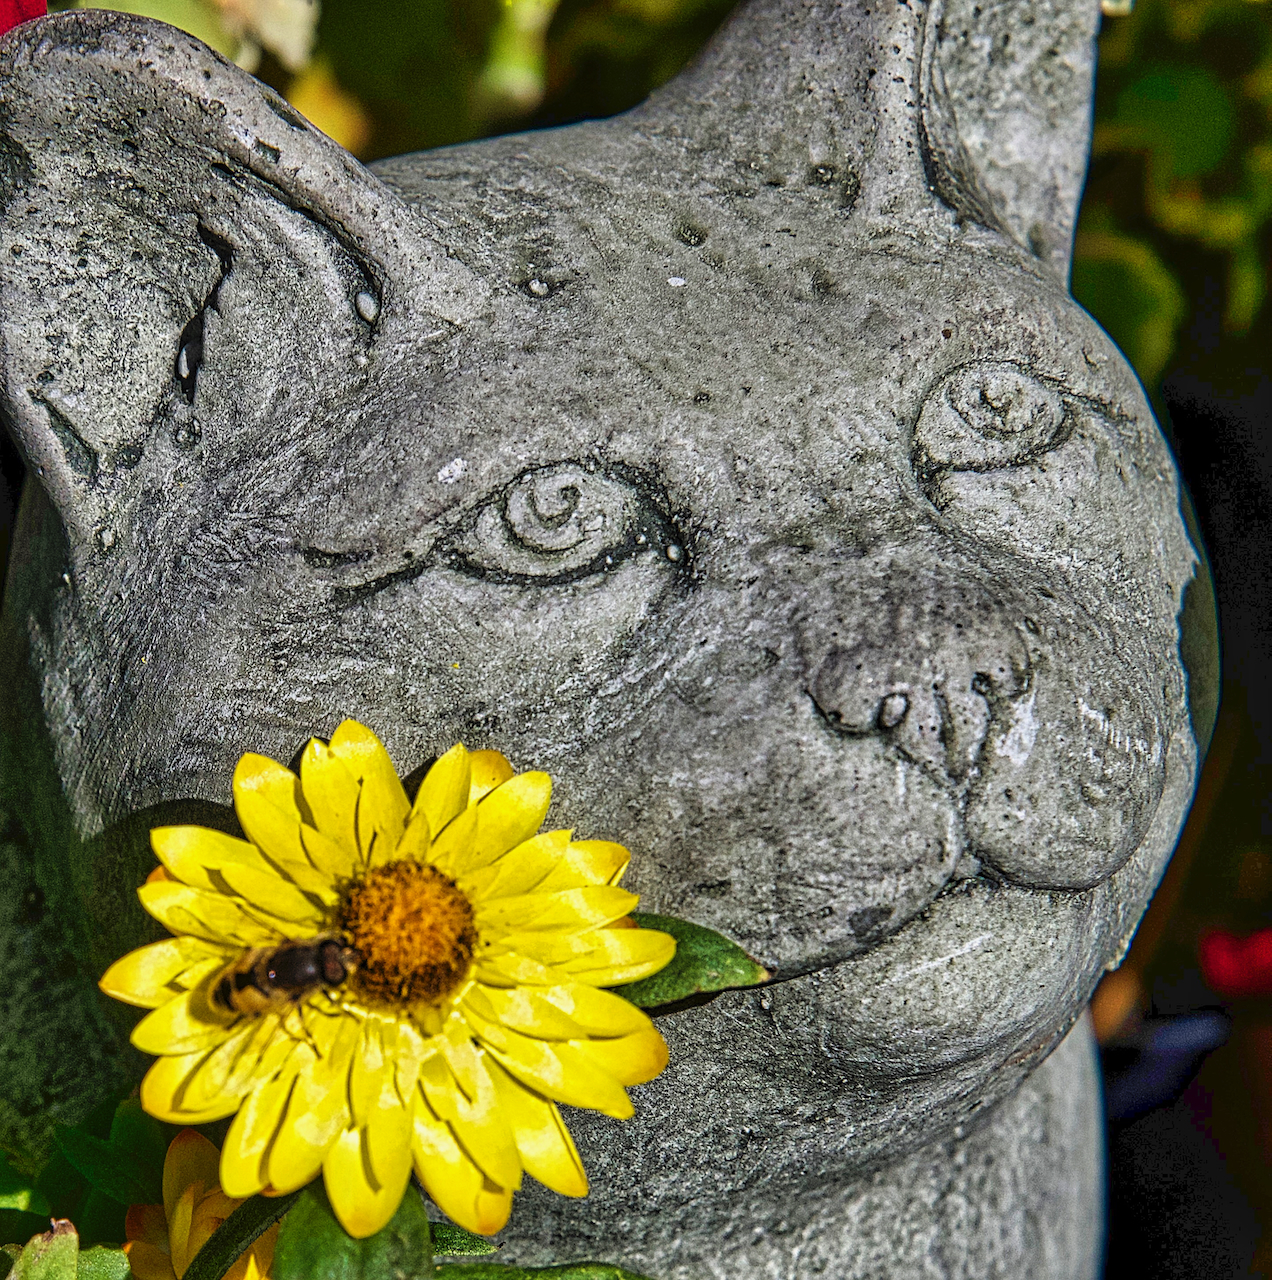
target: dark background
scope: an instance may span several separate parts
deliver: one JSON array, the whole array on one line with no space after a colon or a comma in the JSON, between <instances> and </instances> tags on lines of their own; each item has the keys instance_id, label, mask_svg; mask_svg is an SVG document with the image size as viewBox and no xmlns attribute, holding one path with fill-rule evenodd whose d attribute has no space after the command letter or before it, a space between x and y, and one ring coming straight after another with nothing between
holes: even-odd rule
<instances>
[{"instance_id":1,"label":"dark background","mask_svg":"<svg viewBox=\"0 0 1272 1280\"><path fill-rule=\"evenodd\" d=\"M1224 655L1220 714L1192 814L1169 871L1123 967L1103 983L1092 1008L1104 1052L1110 1126L1108 1280L1214 1280L1272 1273L1272 1003L1262 998L1227 1003L1202 980L1197 940L1209 928L1245 933L1272 925L1272 575L1272 386L1268 374L1272 313L1264 298L1272 250L1272 9L1267 0L1140 0L1134 14L1103 20L1093 157L1076 247L1073 292L1120 344L1141 376L1176 452L1212 566ZM304 57L259 33L227 31L220 47L253 65L252 35L265 47L253 69L364 160L498 132L612 114L639 101L692 55L732 6L723 0L325 0L313 50ZM0 565L24 474L18 456L0 432ZM144 0L127 5L188 26L181 14L201 9L200 22L220 22L217 0Z\"/></svg>"}]
</instances>

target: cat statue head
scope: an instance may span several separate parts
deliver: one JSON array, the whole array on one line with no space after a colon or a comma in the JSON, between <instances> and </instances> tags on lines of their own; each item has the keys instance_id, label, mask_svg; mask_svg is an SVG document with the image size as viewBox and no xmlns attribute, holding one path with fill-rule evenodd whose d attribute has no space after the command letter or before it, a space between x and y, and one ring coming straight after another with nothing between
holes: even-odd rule
<instances>
[{"instance_id":1,"label":"cat statue head","mask_svg":"<svg viewBox=\"0 0 1272 1280\"><path fill-rule=\"evenodd\" d=\"M349 715L377 729L404 776L460 740L554 775L554 824L627 844L642 905L722 931L770 969L773 982L666 1015L671 1064L623 1124L590 1115L573 1122L595 1189L587 1202L525 1199L511 1230L562 1245L660 1220L664 1270L757 1183L799 1189L870 1169L970 1123L1011 1091L1056 1045L1127 942L1181 827L1197 769L1178 619L1195 568L1173 463L1134 375L1109 339L1067 294L1070 242L1087 153L1095 5L749 0L689 70L627 116L361 166L269 89L186 35L145 19L81 10L20 27L0 48L0 405L31 469L5 608L10 712L32 745L6 762L5 807L86 988L143 928L132 893L150 864L109 834L179 802L227 803L234 761L248 749L284 759ZM23 1004L50 1048L33 1075L69 1117L130 1053L88 996ZM11 1134L31 1132L24 1094L7 1104Z\"/></svg>"}]
</instances>

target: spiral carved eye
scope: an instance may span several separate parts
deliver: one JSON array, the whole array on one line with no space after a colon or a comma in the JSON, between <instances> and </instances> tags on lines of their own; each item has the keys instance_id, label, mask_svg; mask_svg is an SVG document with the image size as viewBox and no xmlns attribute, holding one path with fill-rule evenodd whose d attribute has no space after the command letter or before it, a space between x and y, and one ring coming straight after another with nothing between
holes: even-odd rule
<instances>
[{"instance_id":1,"label":"spiral carved eye","mask_svg":"<svg viewBox=\"0 0 1272 1280\"><path fill-rule=\"evenodd\" d=\"M683 543L639 476L594 470L568 461L526 472L480 508L450 544L447 557L452 567L476 576L507 582L550 584L571 581L612 568L635 555L650 552L675 565L685 564Z\"/></svg>"},{"instance_id":2,"label":"spiral carved eye","mask_svg":"<svg viewBox=\"0 0 1272 1280\"><path fill-rule=\"evenodd\" d=\"M913 464L924 482L939 470L985 471L1024 464L1061 442L1066 412L1063 396L1021 366L1004 361L978 361L953 370L928 394L915 429Z\"/></svg>"}]
</instances>

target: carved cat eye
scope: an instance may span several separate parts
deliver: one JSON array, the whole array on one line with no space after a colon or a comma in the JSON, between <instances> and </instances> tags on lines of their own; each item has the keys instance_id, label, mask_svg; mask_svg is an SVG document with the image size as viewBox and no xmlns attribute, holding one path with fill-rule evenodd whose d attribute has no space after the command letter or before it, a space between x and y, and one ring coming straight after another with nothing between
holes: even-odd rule
<instances>
[{"instance_id":1,"label":"carved cat eye","mask_svg":"<svg viewBox=\"0 0 1272 1280\"><path fill-rule=\"evenodd\" d=\"M441 554L442 562L473 576L500 582L548 585L568 582L613 569L635 556L650 555L681 571L688 563L684 539L678 534L650 480L625 468L594 469L571 461L527 471L476 510Z\"/></svg>"}]
</instances>

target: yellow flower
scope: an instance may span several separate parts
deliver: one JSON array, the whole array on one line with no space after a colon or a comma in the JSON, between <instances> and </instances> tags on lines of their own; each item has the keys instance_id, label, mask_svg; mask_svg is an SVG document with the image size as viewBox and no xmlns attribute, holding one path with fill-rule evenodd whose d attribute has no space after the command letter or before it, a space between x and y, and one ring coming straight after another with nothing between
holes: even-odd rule
<instances>
[{"instance_id":1,"label":"yellow flower","mask_svg":"<svg viewBox=\"0 0 1272 1280\"><path fill-rule=\"evenodd\" d=\"M128 1243L124 1245L132 1275L138 1280L180 1280L197 1252L241 1201L226 1195L217 1183L218 1149L194 1129L184 1129L174 1138L166 1154L163 1173L163 1205L131 1205L124 1224ZM225 1280L268 1280L279 1228L277 1223L256 1240L226 1273Z\"/></svg>"},{"instance_id":2,"label":"yellow flower","mask_svg":"<svg viewBox=\"0 0 1272 1280\"><path fill-rule=\"evenodd\" d=\"M138 892L145 909L177 936L136 950L113 965L100 982L109 995L154 1010L133 1029L133 1044L160 1057L145 1076L140 1099L160 1119L193 1125L235 1114L220 1159L220 1186L233 1197L298 1189L322 1171L333 1209L349 1234L364 1238L387 1224L400 1202L413 1167L433 1201L459 1225L489 1235L505 1225L523 1170L565 1196L586 1195L587 1178L556 1104L562 1102L626 1119L633 1111L624 1087L649 1081L667 1065L666 1043L640 1008L602 988L646 977L670 961L675 940L627 920L638 898L616 886L630 857L617 843L572 840L570 831L539 832L552 788L544 773L514 774L503 755L454 747L432 765L412 807L381 743L366 727L346 720L327 743L309 742L297 775L269 758L245 754L234 771L234 801L246 841L200 827L157 828L151 840L162 866Z\"/></svg>"}]
</instances>

